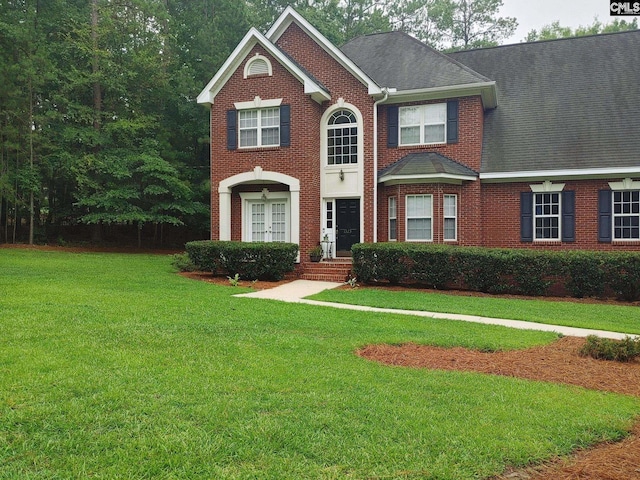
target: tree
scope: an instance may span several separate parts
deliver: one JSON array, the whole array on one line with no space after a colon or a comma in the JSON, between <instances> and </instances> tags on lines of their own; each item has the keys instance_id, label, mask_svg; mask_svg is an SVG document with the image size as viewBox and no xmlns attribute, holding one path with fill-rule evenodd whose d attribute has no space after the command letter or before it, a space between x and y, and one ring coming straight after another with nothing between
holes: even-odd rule
<instances>
[{"instance_id":1,"label":"tree","mask_svg":"<svg viewBox=\"0 0 640 480\"><path fill-rule=\"evenodd\" d=\"M616 19L608 24L603 24L595 17L592 25L584 26L580 26L573 30L569 27L562 27L558 20L548 25L543 26L539 31L534 29L529 32L523 41L529 42L591 35L607 33L612 33L638 29L638 19L636 18L630 21Z\"/></svg>"}]
</instances>

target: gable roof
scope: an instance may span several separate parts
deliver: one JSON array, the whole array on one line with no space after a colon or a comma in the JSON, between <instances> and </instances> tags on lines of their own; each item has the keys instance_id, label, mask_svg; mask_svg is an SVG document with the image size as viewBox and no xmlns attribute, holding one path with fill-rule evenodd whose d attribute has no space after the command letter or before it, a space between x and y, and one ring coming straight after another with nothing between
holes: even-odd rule
<instances>
[{"instance_id":1,"label":"gable roof","mask_svg":"<svg viewBox=\"0 0 640 480\"><path fill-rule=\"evenodd\" d=\"M215 97L251 51L258 43L304 85L304 92L320 103L331 98L326 88L303 68L255 29L252 27L208 84L197 97L197 103L208 105L213 104Z\"/></svg>"},{"instance_id":2,"label":"gable roof","mask_svg":"<svg viewBox=\"0 0 640 480\"><path fill-rule=\"evenodd\" d=\"M277 41L293 22L297 25L322 48L351 74L367 87L369 95L378 95L382 94L382 89L378 83L358 66L347 56L290 6L288 6L265 35L274 45Z\"/></svg>"},{"instance_id":3,"label":"gable roof","mask_svg":"<svg viewBox=\"0 0 640 480\"><path fill-rule=\"evenodd\" d=\"M492 180L520 178L583 176L640 173L640 30L620 33L520 44L484 49L456 52L451 57L497 82L501 99L499 108L485 113L483 151L481 179Z\"/></svg>"},{"instance_id":4,"label":"gable roof","mask_svg":"<svg viewBox=\"0 0 640 480\"><path fill-rule=\"evenodd\" d=\"M378 174L378 182L389 185L397 183L422 183L430 181L436 181L454 183L460 183L463 181L476 180L478 177L478 173L467 167L445 156L435 152L420 152L409 154L382 170Z\"/></svg>"},{"instance_id":5,"label":"gable roof","mask_svg":"<svg viewBox=\"0 0 640 480\"><path fill-rule=\"evenodd\" d=\"M494 108L497 102L495 84L492 79L480 74L452 58L439 52L405 33L396 31L362 36L351 40L342 47L342 51L357 65L380 85L391 88L389 103L409 101L417 99L441 98L481 94L486 108Z\"/></svg>"}]
</instances>

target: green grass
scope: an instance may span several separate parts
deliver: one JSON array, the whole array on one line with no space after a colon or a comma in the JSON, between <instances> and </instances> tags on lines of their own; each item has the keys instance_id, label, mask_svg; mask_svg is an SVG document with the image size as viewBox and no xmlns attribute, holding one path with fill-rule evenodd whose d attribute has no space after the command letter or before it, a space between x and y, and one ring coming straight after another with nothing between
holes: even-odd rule
<instances>
[{"instance_id":1,"label":"green grass","mask_svg":"<svg viewBox=\"0 0 640 480\"><path fill-rule=\"evenodd\" d=\"M346 290L328 290L308 298L322 301L398 309L451 313L536 322L547 324L612 331L633 334L640 334L640 308L636 305L615 305L541 300L513 299L453 295L444 293L426 293L418 291L392 291L376 288L365 287Z\"/></svg>"},{"instance_id":2,"label":"green grass","mask_svg":"<svg viewBox=\"0 0 640 480\"><path fill-rule=\"evenodd\" d=\"M373 314L231 296L247 290L187 280L173 273L169 256L82 254L0 249L0 479L130 478L277 479L399 478L472 479L498 474L509 465L524 465L603 440L622 438L640 410L639 399L576 388L487 375L386 367L357 357L353 350L368 343L409 341L447 346L457 345L485 349L512 349L551 342L554 334L386 314Z\"/></svg>"}]
</instances>

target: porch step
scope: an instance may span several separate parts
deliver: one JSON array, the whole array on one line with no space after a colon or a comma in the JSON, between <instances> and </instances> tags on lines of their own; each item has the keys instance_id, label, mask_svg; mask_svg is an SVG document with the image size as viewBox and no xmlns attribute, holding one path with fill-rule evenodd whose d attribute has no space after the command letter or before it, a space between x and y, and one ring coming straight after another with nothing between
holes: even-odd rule
<instances>
[{"instance_id":1,"label":"porch step","mask_svg":"<svg viewBox=\"0 0 640 480\"><path fill-rule=\"evenodd\" d=\"M351 271L352 265L351 258L347 259L338 259L326 260L316 263L309 263L304 265L304 269L300 277L302 279L319 281L342 282L346 281Z\"/></svg>"}]
</instances>

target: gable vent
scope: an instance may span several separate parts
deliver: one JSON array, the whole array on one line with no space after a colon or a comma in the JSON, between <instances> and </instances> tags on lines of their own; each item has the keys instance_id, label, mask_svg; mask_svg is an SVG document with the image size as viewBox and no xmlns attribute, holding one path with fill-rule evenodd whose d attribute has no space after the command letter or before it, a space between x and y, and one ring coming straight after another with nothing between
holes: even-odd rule
<instances>
[{"instance_id":1,"label":"gable vent","mask_svg":"<svg viewBox=\"0 0 640 480\"><path fill-rule=\"evenodd\" d=\"M260 59L260 60L253 61L250 66L248 73L249 76L255 75L259 75L268 74L268 66L266 62L266 61Z\"/></svg>"}]
</instances>

